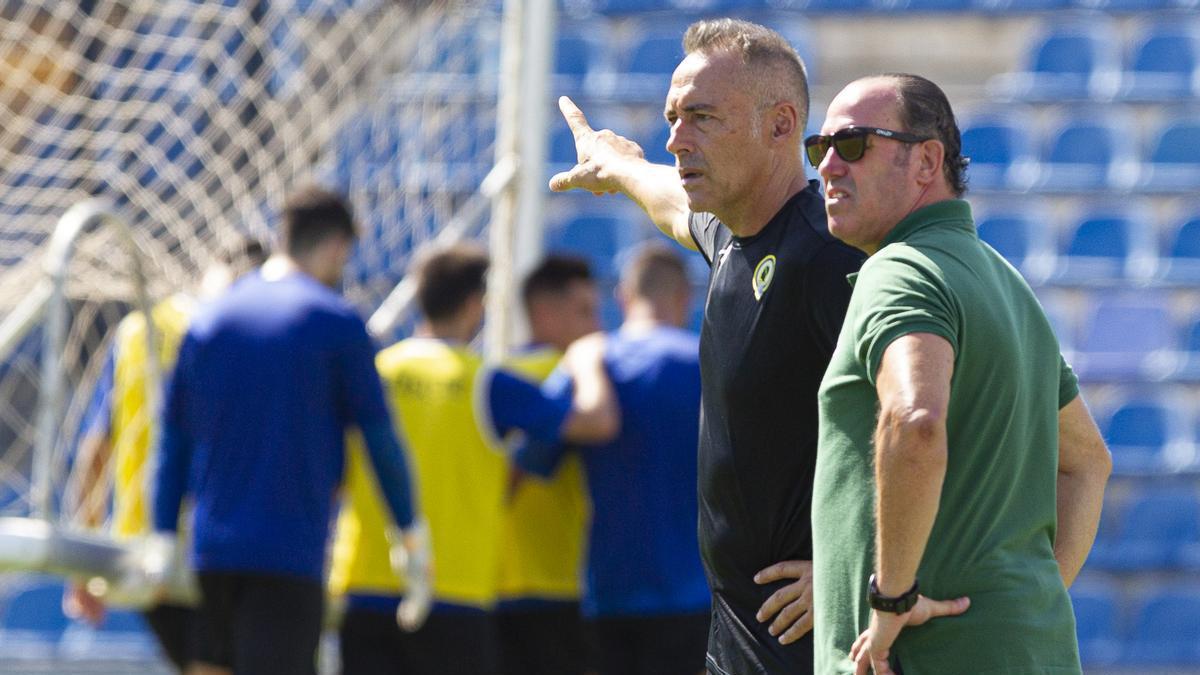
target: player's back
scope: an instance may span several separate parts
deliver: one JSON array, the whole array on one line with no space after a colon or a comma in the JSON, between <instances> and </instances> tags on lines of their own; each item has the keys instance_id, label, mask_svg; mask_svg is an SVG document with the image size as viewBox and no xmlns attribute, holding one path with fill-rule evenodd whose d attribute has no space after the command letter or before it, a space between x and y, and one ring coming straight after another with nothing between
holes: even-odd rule
<instances>
[{"instance_id":1,"label":"player's back","mask_svg":"<svg viewBox=\"0 0 1200 675\"><path fill-rule=\"evenodd\" d=\"M437 572L433 580L436 600L472 606L488 607L496 600L498 568L498 540L507 464L504 456L485 441L476 423L476 382L483 360L466 347L432 339L411 338L383 351L376 360L400 422L400 427L414 466L420 510L429 521Z\"/></svg>"},{"instance_id":2,"label":"player's back","mask_svg":"<svg viewBox=\"0 0 1200 675\"><path fill-rule=\"evenodd\" d=\"M333 492L343 473L343 435L348 425L388 419L372 364L373 347L361 319L341 297L309 276L297 273L270 280L257 273L243 278L221 298L198 313L182 345L176 378L183 378L183 418L195 445L191 485L196 498L196 563L198 568L259 570L320 577Z\"/></svg>"},{"instance_id":3,"label":"player's back","mask_svg":"<svg viewBox=\"0 0 1200 675\"><path fill-rule=\"evenodd\" d=\"M607 445L584 450L586 473L594 505L585 610L590 614L624 614L644 611L684 613L707 609L709 594L699 556L696 534L697 497L696 493L700 382L697 335L683 330L661 327L644 332L617 332L609 336L604 363L621 406L622 426L619 437Z\"/></svg>"}]
</instances>

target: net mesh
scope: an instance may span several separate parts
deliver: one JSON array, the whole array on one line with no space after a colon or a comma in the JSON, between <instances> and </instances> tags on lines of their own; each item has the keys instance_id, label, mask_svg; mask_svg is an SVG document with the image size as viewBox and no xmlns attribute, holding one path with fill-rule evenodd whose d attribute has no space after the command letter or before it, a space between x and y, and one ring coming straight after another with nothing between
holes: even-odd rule
<instances>
[{"instance_id":1,"label":"net mesh","mask_svg":"<svg viewBox=\"0 0 1200 675\"><path fill-rule=\"evenodd\" d=\"M0 313L10 312L41 281L46 245L57 220L73 204L95 196L106 199L132 228L153 301L191 287L201 271L246 234L270 243L277 213L289 188L311 179L344 191L353 202L363 235L344 282L347 296L368 314L404 275L411 251L465 210L492 161L500 19L494 6L460 2L365 0L42 0L0 1L0 219ZM62 365L68 395L53 461L58 510L68 520L79 505L66 486L82 482L72 474L74 452L113 329L133 304L132 262L114 230L101 227L82 236L69 268L70 328ZM0 515L28 514L41 332L37 327L0 358Z\"/></svg>"}]
</instances>

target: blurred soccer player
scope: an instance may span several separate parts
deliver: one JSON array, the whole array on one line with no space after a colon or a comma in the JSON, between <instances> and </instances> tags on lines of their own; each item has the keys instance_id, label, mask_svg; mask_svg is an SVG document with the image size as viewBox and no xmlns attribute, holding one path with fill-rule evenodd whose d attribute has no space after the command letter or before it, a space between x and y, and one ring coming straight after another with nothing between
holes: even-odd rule
<instances>
[{"instance_id":1,"label":"blurred soccer player","mask_svg":"<svg viewBox=\"0 0 1200 675\"><path fill-rule=\"evenodd\" d=\"M710 595L700 558L696 534L697 437L700 407L698 336L681 328L687 323L690 289L683 261L665 246L651 245L640 251L623 272L619 292L626 319L617 333L590 336L571 348L568 359L582 352L597 360L600 368L584 368L577 361L572 377L557 371L543 388L548 396L565 401L582 373L596 373L610 380L620 407L620 435L608 443L581 448L593 509L589 542L583 610L594 628L601 675L694 675L704 670L709 626ZM515 460L523 470L550 476L568 454L567 445L530 442L520 449ZM603 348L578 350L586 342L595 342Z\"/></svg>"},{"instance_id":2,"label":"blurred soccer player","mask_svg":"<svg viewBox=\"0 0 1200 675\"><path fill-rule=\"evenodd\" d=\"M845 278L860 267L863 255L833 238L828 231L818 182L806 180L800 147L810 99L802 59L781 35L763 26L730 19L699 21L688 28L683 38L684 59L674 71L664 110L675 167L650 164L638 145L607 130L592 130L582 112L565 97L559 103L575 138L578 165L551 178L552 189L625 194L643 209L665 234L703 255L711 270L700 342L703 391L699 454L700 546L714 597L708 661L712 672L794 674L812 672L810 510L818 431L817 390L836 344L851 290Z\"/></svg>"},{"instance_id":3,"label":"blurred soccer player","mask_svg":"<svg viewBox=\"0 0 1200 675\"><path fill-rule=\"evenodd\" d=\"M501 523L508 468L506 457L486 439L480 428L479 403L484 394L482 358L468 346L482 324L487 256L481 249L462 244L431 254L418 264L417 299L424 317L415 335L381 352L376 362L401 420L401 430L413 457L420 505L427 517L437 566L433 584L434 606L423 628L410 636L399 631L391 617L404 589L388 571L387 551L374 487L352 464L346 489L347 501L339 520L330 585L333 593L346 595L346 610L341 629L342 662L344 675L365 675L400 672L417 675L491 675L499 672L499 649L493 611L498 595ZM541 396L535 387L505 373L492 373L486 386L500 389L504 398L533 401ZM520 404L516 413L524 426L559 429L567 411ZM575 417L575 424L587 424L587 416Z\"/></svg>"},{"instance_id":4,"label":"blurred soccer player","mask_svg":"<svg viewBox=\"0 0 1200 675\"><path fill-rule=\"evenodd\" d=\"M524 481L513 491L504 511L500 541L500 600L496 612L503 675L579 675L586 671L586 640L579 606L581 565L589 507L580 459L571 456L549 481ZM571 342L598 329L598 295L587 261L573 256L549 255L527 275L522 288L522 298L529 322L532 343L508 359L503 367L538 383L548 377ZM490 387L489 406L503 419L502 409L515 403L498 387Z\"/></svg>"},{"instance_id":5,"label":"blurred soccer player","mask_svg":"<svg viewBox=\"0 0 1200 675\"><path fill-rule=\"evenodd\" d=\"M147 364L148 348L145 315L134 311L119 322L112 345L89 410L89 419L79 452L83 478L80 490L80 524L90 528L100 527L107 509L110 481L112 498L111 533L118 539L127 540L145 536L150 530L148 479L151 440L156 434L148 393ZM151 311L160 370L169 373L196 302L211 301L239 276L261 265L266 258L262 243L247 238L206 271L194 296L180 292L158 303ZM195 652L195 610L180 599L166 599L142 613L168 659L181 671ZM104 622L105 598L93 595L82 581L69 583L63 606L68 615L81 617L96 625ZM145 589L113 588L112 593L127 594Z\"/></svg>"},{"instance_id":6,"label":"blurred soccer player","mask_svg":"<svg viewBox=\"0 0 1200 675\"><path fill-rule=\"evenodd\" d=\"M190 494L194 502L192 560L201 588L200 618L205 636L198 659L203 667L228 667L240 675L313 673L324 608L323 572L331 506L344 471L344 437L349 426L360 428L393 522L411 531L405 539L414 560L423 560L410 493L408 471L374 365L374 347L357 312L334 291L356 238L353 217L342 197L311 186L295 193L283 207L284 252L269 259L259 273L246 276L220 299L198 312L181 343L178 362L166 390L154 516L155 530L174 532L183 495Z\"/></svg>"},{"instance_id":7,"label":"blurred soccer player","mask_svg":"<svg viewBox=\"0 0 1200 675\"><path fill-rule=\"evenodd\" d=\"M468 347L482 323L484 286L488 261L485 252L465 244L435 253L419 262L417 298L424 317L416 335L382 351L375 361L401 422L400 430L412 456L420 505L427 518L437 567L433 586L434 606L424 626L411 636L400 631L393 619L403 588L390 570L380 505L373 483L353 458L345 491L347 501L339 518L331 581L333 592L346 595L346 609L341 628L342 667L346 675L381 673L444 674L459 673L495 674L498 647L488 611L495 599L497 542L505 479L505 459L485 442L476 429L472 404L473 384L482 359Z\"/></svg>"}]
</instances>

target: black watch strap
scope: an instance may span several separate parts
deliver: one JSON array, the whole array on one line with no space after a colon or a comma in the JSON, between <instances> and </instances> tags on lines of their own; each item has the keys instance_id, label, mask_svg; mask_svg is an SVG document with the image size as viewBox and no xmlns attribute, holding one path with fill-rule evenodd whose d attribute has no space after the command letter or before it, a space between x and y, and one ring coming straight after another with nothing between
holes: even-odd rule
<instances>
[{"instance_id":1,"label":"black watch strap","mask_svg":"<svg viewBox=\"0 0 1200 675\"><path fill-rule=\"evenodd\" d=\"M896 614L904 614L911 610L917 602L919 594L919 585L916 579L909 590L897 596L883 596L879 590L876 580L876 575L872 574L869 579L868 600L869 606L876 610Z\"/></svg>"}]
</instances>

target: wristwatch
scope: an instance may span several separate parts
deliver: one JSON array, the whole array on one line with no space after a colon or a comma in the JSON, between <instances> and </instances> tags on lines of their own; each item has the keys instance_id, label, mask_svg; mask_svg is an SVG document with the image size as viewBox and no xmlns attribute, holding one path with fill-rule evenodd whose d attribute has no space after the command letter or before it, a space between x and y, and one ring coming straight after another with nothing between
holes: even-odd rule
<instances>
[{"instance_id":1,"label":"wristwatch","mask_svg":"<svg viewBox=\"0 0 1200 675\"><path fill-rule=\"evenodd\" d=\"M881 593L878 587L875 574L872 574L869 579L868 602L871 608L880 611L897 614L904 614L911 610L917 602L919 594L919 585L916 579L909 590L897 596L886 596Z\"/></svg>"}]
</instances>

